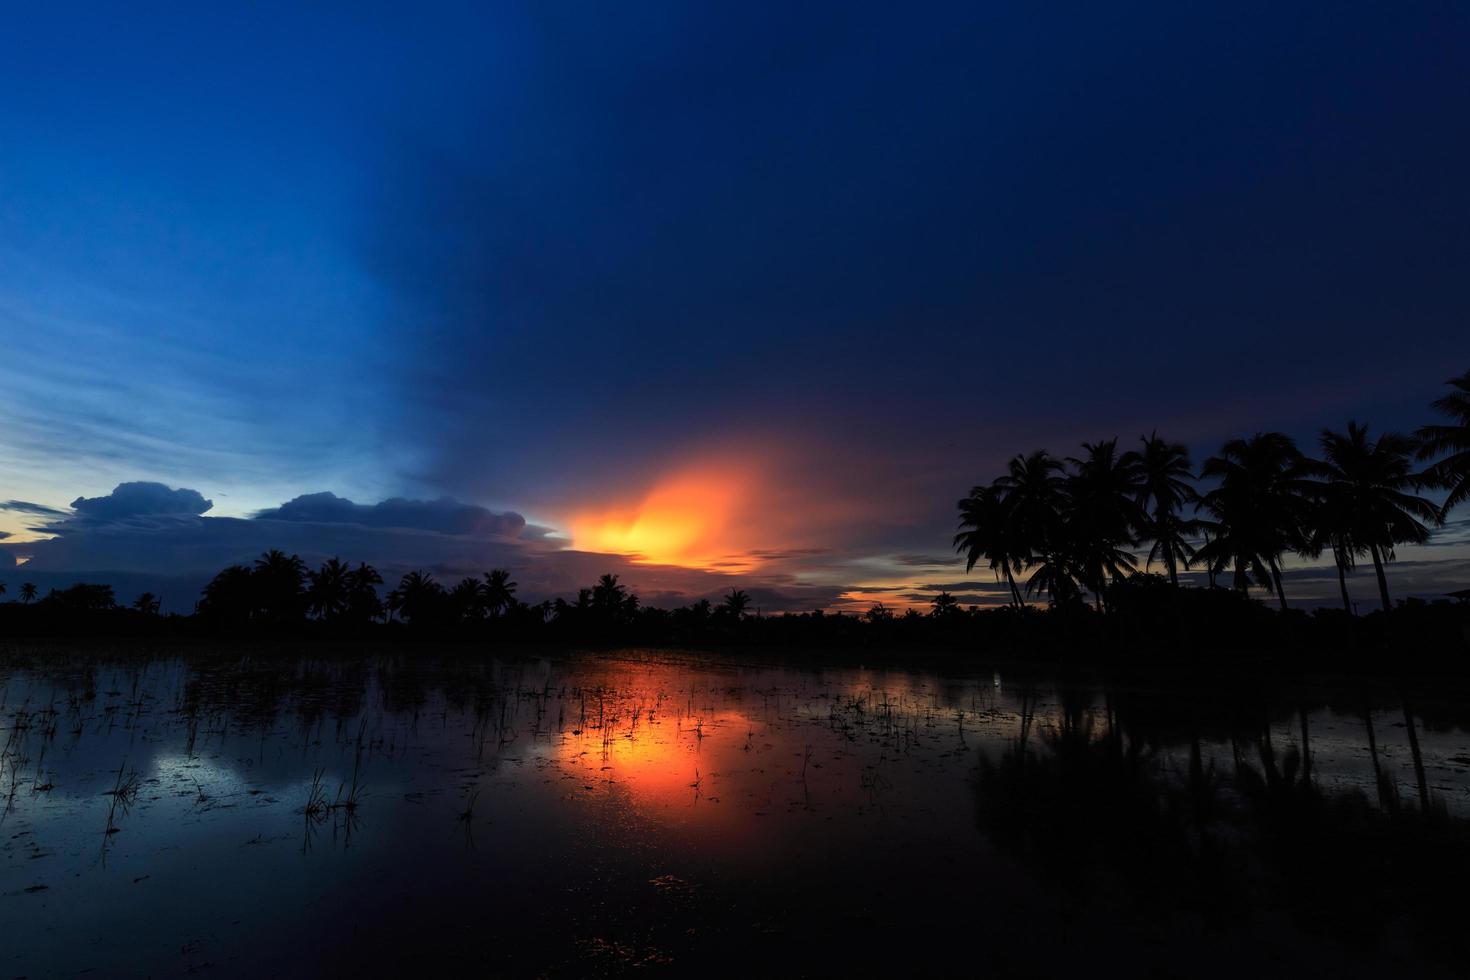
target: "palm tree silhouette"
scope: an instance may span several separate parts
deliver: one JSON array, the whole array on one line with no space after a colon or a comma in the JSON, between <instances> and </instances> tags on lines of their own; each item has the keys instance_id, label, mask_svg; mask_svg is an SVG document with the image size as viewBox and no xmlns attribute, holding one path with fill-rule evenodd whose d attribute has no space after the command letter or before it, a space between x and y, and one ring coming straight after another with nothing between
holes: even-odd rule
<instances>
[{"instance_id":1,"label":"palm tree silhouette","mask_svg":"<svg viewBox=\"0 0 1470 980\"><path fill-rule=\"evenodd\" d=\"M1178 587L1178 565L1182 562L1187 568L1195 553L1190 539L1200 530L1197 522L1181 517L1184 506L1196 504L1200 497L1191 482L1193 478L1188 450L1184 444L1167 442L1155 432L1140 438L1142 449L1124 454L1124 465L1133 471L1138 482L1137 502L1144 516L1137 529L1140 541L1152 541L1148 560L1149 566L1157 557L1166 566L1172 586Z\"/></svg>"},{"instance_id":2,"label":"palm tree silhouette","mask_svg":"<svg viewBox=\"0 0 1470 980\"><path fill-rule=\"evenodd\" d=\"M1350 615L1354 611L1346 583L1346 576L1355 569L1357 557L1366 553L1366 549L1358 539L1358 528L1349 497L1343 485L1323 482L1317 491L1315 499L1309 512L1306 553L1315 559L1324 549L1332 551L1344 608Z\"/></svg>"},{"instance_id":3,"label":"palm tree silhouette","mask_svg":"<svg viewBox=\"0 0 1470 980\"><path fill-rule=\"evenodd\" d=\"M955 549L966 556L966 573L970 572L981 559L985 559L998 580L1003 576L1009 587L1014 605L1018 608L1026 605L1013 575L1024 570L1024 546L1010 517L1010 507L998 487L981 485L973 488L968 496L958 502L961 531L952 539Z\"/></svg>"},{"instance_id":4,"label":"palm tree silhouette","mask_svg":"<svg viewBox=\"0 0 1470 980\"><path fill-rule=\"evenodd\" d=\"M4 583L0 583L0 595L4 595L7 591L7 587Z\"/></svg>"},{"instance_id":5,"label":"palm tree silhouette","mask_svg":"<svg viewBox=\"0 0 1470 980\"><path fill-rule=\"evenodd\" d=\"M593 607L604 611L620 609L627 595L626 587L619 583L619 577L614 574L603 574L590 593L591 603Z\"/></svg>"},{"instance_id":6,"label":"palm tree silhouette","mask_svg":"<svg viewBox=\"0 0 1470 980\"><path fill-rule=\"evenodd\" d=\"M317 572L308 572L307 606L309 613L326 620L334 620L345 612L348 604L348 579L351 569L337 557L333 557L322 564Z\"/></svg>"},{"instance_id":7,"label":"palm tree silhouette","mask_svg":"<svg viewBox=\"0 0 1470 980\"><path fill-rule=\"evenodd\" d=\"M931 600L931 615L936 619L943 619L956 614L960 609L959 601L951 594L946 591L942 592Z\"/></svg>"},{"instance_id":8,"label":"palm tree silhouette","mask_svg":"<svg viewBox=\"0 0 1470 980\"><path fill-rule=\"evenodd\" d=\"M1069 505L1063 464L1044 450L1038 450L1026 455L1018 455L1009 460L1007 473L996 479L992 485L1002 496L1015 540L1014 555L1027 568L1038 558L1051 569L1059 570L1063 515ZM1049 586L1034 582L1034 573L1025 590L1029 593L1044 587L1055 602L1057 595ZM1047 582L1057 581L1054 575L1047 575Z\"/></svg>"},{"instance_id":9,"label":"palm tree silhouette","mask_svg":"<svg viewBox=\"0 0 1470 980\"><path fill-rule=\"evenodd\" d=\"M1394 558L1394 546L1403 543L1425 543L1431 534L1424 522L1440 523L1441 511L1429 501L1410 492L1422 485L1422 480L1412 472L1411 460L1416 449L1416 441L1398 433L1385 433L1372 440L1368 428L1350 420L1345 434L1324 430L1320 438L1324 460L1313 465L1328 487L1331 523L1349 536L1343 550L1366 549L1373 561L1383 610L1391 609L1384 564Z\"/></svg>"},{"instance_id":10,"label":"palm tree silhouette","mask_svg":"<svg viewBox=\"0 0 1470 980\"><path fill-rule=\"evenodd\" d=\"M1131 529L1144 522L1144 511L1138 502L1139 482L1137 471L1128 454L1119 457L1115 439L1083 444L1085 457L1068 457L1075 470L1067 482L1069 508L1066 513L1072 557L1084 572L1084 580L1094 594L1099 610L1104 606L1103 595L1108 579L1119 580L1136 569L1136 558L1126 549L1137 542Z\"/></svg>"},{"instance_id":11,"label":"palm tree silhouette","mask_svg":"<svg viewBox=\"0 0 1470 980\"><path fill-rule=\"evenodd\" d=\"M750 596L744 590L732 589L730 593L723 598L723 608L738 621L742 619L751 601Z\"/></svg>"},{"instance_id":12,"label":"palm tree silhouette","mask_svg":"<svg viewBox=\"0 0 1470 980\"><path fill-rule=\"evenodd\" d=\"M1202 506L1214 519L1210 527L1211 539L1198 551L1198 557L1208 562L1215 573L1233 567L1233 587L1244 591L1253 583L1274 589L1282 610L1288 608L1280 572L1282 555L1291 550L1308 550L1310 545L1303 532L1311 487L1308 463L1288 435L1272 432L1226 442L1219 455L1206 460L1201 472L1202 477L1219 479L1221 484L1203 496Z\"/></svg>"},{"instance_id":13,"label":"palm tree silhouette","mask_svg":"<svg viewBox=\"0 0 1470 980\"><path fill-rule=\"evenodd\" d=\"M511 607L515 601L514 597L518 584L511 580L509 571L504 569L494 569L484 574L484 582L481 588L483 600L491 616L499 616Z\"/></svg>"},{"instance_id":14,"label":"palm tree silhouette","mask_svg":"<svg viewBox=\"0 0 1470 980\"><path fill-rule=\"evenodd\" d=\"M432 619L445 596L445 591L429 574L413 570L402 577L398 587L390 593L389 604L406 622L422 624Z\"/></svg>"},{"instance_id":15,"label":"palm tree silhouette","mask_svg":"<svg viewBox=\"0 0 1470 980\"><path fill-rule=\"evenodd\" d=\"M19 594L22 602L27 604L36 599L38 590L34 583L27 582L22 584Z\"/></svg>"},{"instance_id":16,"label":"palm tree silhouette","mask_svg":"<svg viewBox=\"0 0 1470 980\"><path fill-rule=\"evenodd\" d=\"M271 549L260 556L254 563L251 580L255 592L258 611L268 620L278 622L299 618L305 607L305 592L306 566L299 556L293 554L289 556L279 549Z\"/></svg>"},{"instance_id":17,"label":"palm tree silhouette","mask_svg":"<svg viewBox=\"0 0 1470 980\"><path fill-rule=\"evenodd\" d=\"M1429 467L1423 474L1425 485L1450 491L1442 507L1441 516L1470 498L1470 370L1460 376L1447 381L1455 390L1431 403L1431 407L1450 418L1450 424L1424 426L1417 430L1416 437L1419 441L1418 457L1423 461L1444 453L1450 454Z\"/></svg>"},{"instance_id":18,"label":"palm tree silhouette","mask_svg":"<svg viewBox=\"0 0 1470 980\"><path fill-rule=\"evenodd\" d=\"M357 568L347 572L344 576L343 586L346 594L347 614L353 621L361 623L375 620L385 612L384 606L376 588L384 583L380 574L374 567L362 562Z\"/></svg>"}]
</instances>

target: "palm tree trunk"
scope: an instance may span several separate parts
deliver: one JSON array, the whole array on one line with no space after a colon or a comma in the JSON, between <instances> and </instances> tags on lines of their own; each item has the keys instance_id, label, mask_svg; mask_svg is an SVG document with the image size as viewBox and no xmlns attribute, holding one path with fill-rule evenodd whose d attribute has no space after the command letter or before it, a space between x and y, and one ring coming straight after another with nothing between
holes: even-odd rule
<instances>
[{"instance_id":1,"label":"palm tree trunk","mask_svg":"<svg viewBox=\"0 0 1470 980\"><path fill-rule=\"evenodd\" d=\"M1280 572L1274 559L1270 562L1269 567L1276 594L1278 598L1281 610L1286 611L1288 606L1281 579Z\"/></svg>"},{"instance_id":2,"label":"palm tree trunk","mask_svg":"<svg viewBox=\"0 0 1470 980\"><path fill-rule=\"evenodd\" d=\"M1382 608L1386 614L1392 607L1386 581L1386 577L1379 547L1375 542L1370 548L1380 592Z\"/></svg>"},{"instance_id":3,"label":"palm tree trunk","mask_svg":"<svg viewBox=\"0 0 1470 980\"><path fill-rule=\"evenodd\" d=\"M1177 589L1178 585L1177 562L1171 544L1165 541L1164 548L1165 560L1169 573L1172 586Z\"/></svg>"},{"instance_id":4,"label":"palm tree trunk","mask_svg":"<svg viewBox=\"0 0 1470 980\"><path fill-rule=\"evenodd\" d=\"M1014 603L1018 609L1025 608L1025 602L1016 584L1009 564L1005 564L1005 575L1011 591Z\"/></svg>"},{"instance_id":5,"label":"palm tree trunk","mask_svg":"<svg viewBox=\"0 0 1470 980\"><path fill-rule=\"evenodd\" d=\"M1353 611L1349 595L1346 584L1344 564L1336 547L1334 547L1333 551L1338 574L1341 593L1345 611L1351 615Z\"/></svg>"}]
</instances>

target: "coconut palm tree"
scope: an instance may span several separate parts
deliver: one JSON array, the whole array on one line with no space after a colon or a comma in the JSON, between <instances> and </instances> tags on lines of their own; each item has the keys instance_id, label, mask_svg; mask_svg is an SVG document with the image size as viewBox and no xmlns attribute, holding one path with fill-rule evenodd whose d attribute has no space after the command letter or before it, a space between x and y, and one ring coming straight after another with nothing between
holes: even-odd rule
<instances>
[{"instance_id":1,"label":"coconut palm tree","mask_svg":"<svg viewBox=\"0 0 1470 980\"><path fill-rule=\"evenodd\" d=\"M1009 462L1007 473L995 480L993 486L1002 496L1020 539L1020 553L1027 555L1040 550L1048 536L1056 532L1067 505L1067 483L1062 462L1042 449L1023 456L1018 455Z\"/></svg>"},{"instance_id":2,"label":"coconut palm tree","mask_svg":"<svg viewBox=\"0 0 1470 980\"><path fill-rule=\"evenodd\" d=\"M744 590L732 589L730 593L724 597L722 607L737 621L742 619L751 601L750 596Z\"/></svg>"},{"instance_id":3,"label":"coconut palm tree","mask_svg":"<svg viewBox=\"0 0 1470 980\"><path fill-rule=\"evenodd\" d=\"M280 622L299 618L305 612L305 594L306 566L297 554L287 555L279 549L271 549L260 556L254 563L251 578L258 613L268 621Z\"/></svg>"},{"instance_id":4,"label":"coconut palm tree","mask_svg":"<svg viewBox=\"0 0 1470 980\"><path fill-rule=\"evenodd\" d=\"M1144 515L1136 531L1141 542L1153 542L1147 561L1150 566L1155 559L1162 560L1172 584L1178 588L1178 566L1182 563L1187 567L1194 554L1191 538L1200 531L1197 522L1182 517L1183 509L1198 502L1199 496L1194 486L1188 449L1183 443L1172 443L1160 437L1156 431L1145 437L1139 437L1143 448L1124 454L1124 463L1135 475L1138 485L1137 502Z\"/></svg>"},{"instance_id":5,"label":"coconut palm tree","mask_svg":"<svg viewBox=\"0 0 1470 980\"><path fill-rule=\"evenodd\" d=\"M1450 491L1441 510L1441 516L1470 498L1470 370L1458 377L1449 379L1446 383L1455 390L1431 403L1431 407L1450 418L1449 424L1422 426L1415 434L1419 442L1418 456L1423 461L1445 453L1449 454L1429 467L1423 474L1425 485Z\"/></svg>"},{"instance_id":6,"label":"coconut palm tree","mask_svg":"<svg viewBox=\"0 0 1470 980\"><path fill-rule=\"evenodd\" d=\"M1413 439L1397 433L1385 433L1372 440L1367 427L1350 420L1345 434L1324 430L1321 436L1323 460L1312 467L1326 482L1335 513L1329 515L1333 523L1349 536L1348 548L1366 549L1373 561L1383 610L1392 608L1383 564L1393 559L1396 544L1426 542L1431 534L1426 523L1441 523L1441 511L1432 502L1411 492L1422 486L1422 479L1413 473L1411 462L1417 447Z\"/></svg>"},{"instance_id":7,"label":"coconut palm tree","mask_svg":"<svg viewBox=\"0 0 1470 980\"><path fill-rule=\"evenodd\" d=\"M27 582L22 584L19 595L23 604L28 604L36 599L38 591L34 583Z\"/></svg>"},{"instance_id":8,"label":"coconut palm tree","mask_svg":"<svg viewBox=\"0 0 1470 980\"><path fill-rule=\"evenodd\" d=\"M1013 604L1018 608L1024 607L1025 603L1014 576L1025 569L1024 546L1009 515L1010 508L1000 488L981 485L973 488L968 496L958 502L961 531L955 535L953 542L956 550L966 556L966 573L970 572L980 560L984 559L998 580L1003 576L1009 587Z\"/></svg>"},{"instance_id":9,"label":"coconut palm tree","mask_svg":"<svg viewBox=\"0 0 1470 980\"><path fill-rule=\"evenodd\" d=\"M346 611L349 599L348 586L349 567L338 558L333 557L322 564L318 571L307 573L308 585L306 595L307 610L313 615L326 620L334 620Z\"/></svg>"},{"instance_id":10,"label":"coconut palm tree","mask_svg":"<svg viewBox=\"0 0 1470 980\"><path fill-rule=\"evenodd\" d=\"M446 592L428 573L414 571L403 575L398 587L389 594L389 606L407 622L425 624L433 620L442 607Z\"/></svg>"},{"instance_id":11,"label":"coconut palm tree","mask_svg":"<svg viewBox=\"0 0 1470 980\"><path fill-rule=\"evenodd\" d=\"M1202 507L1213 519L1210 528L1211 539L1197 552L1216 574L1232 567L1234 587L1243 591L1254 583L1274 590L1282 610L1288 608L1280 572L1283 554L1309 547L1303 529L1312 491L1309 466L1292 439L1281 433L1269 432L1227 442L1218 455L1205 461L1201 477L1218 479L1221 483L1202 497Z\"/></svg>"},{"instance_id":12,"label":"coconut palm tree","mask_svg":"<svg viewBox=\"0 0 1470 980\"><path fill-rule=\"evenodd\" d=\"M499 616L513 604L517 583L510 579L510 571L503 569L494 569L484 574L484 582L481 587L483 601L490 615Z\"/></svg>"},{"instance_id":13,"label":"coconut palm tree","mask_svg":"<svg viewBox=\"0 0 1470 980\"><path fill-rule=\"evenodd\" d=\"M931 616L936 619L946 619L960 613L960 603L954 596L946 591L942 592L931 600Z\"/></svg>"},{"instance_id":14,"label":"coconut palm tree","mask_svg":"<svg viewBox=\"0 0 1470 980\"><path fill-rule=\"evenodd\" d=\"M1074 470L1067 480L1068 504L1064 517L1069 526L1072 557L1084 572L1083 580L1094 594L1099 610L1104 606L1103 593L1109 579L1118 580L1136 570L1136 558L1126 549L1137 543L1132 529L1145 521L1145 513L1138 502L1139 476L1128 454L1118 455L1116 439L1083 444L1085 456L1067 458Z\"/></svg>"},{"instance_id":15,"label":"coconut palm tree","mask_svg":"<svg viewBox=\"0 0 1470 980\"><path fill-rule=\"evenodd\" d=\"M1305 552L1312 557L1320 555L1322 551L1331 549L1339 582L1341 596L1345 611L1352 615L1353 607L1346 583L1346 576L1355 569L1357 557L1367 553L1358 537L1358 531L1350 500L1342 485L1323 482L1319 487L1308 515L1308 538Z\"/></svg>"},{"instance_id":16,"label":"coconut palm tree","mask_svg":"<svg viewBox=\"0 0 1470 980\"><path fill-rule=\"evenodd\" d=\"M358 567L345 573L343 583L346 596L346 616L355 622L364 623L377 619L384 614L384 606L376 588L384 583L380 574L374 567L361 562Z\"/></svg>"}]
</instances>

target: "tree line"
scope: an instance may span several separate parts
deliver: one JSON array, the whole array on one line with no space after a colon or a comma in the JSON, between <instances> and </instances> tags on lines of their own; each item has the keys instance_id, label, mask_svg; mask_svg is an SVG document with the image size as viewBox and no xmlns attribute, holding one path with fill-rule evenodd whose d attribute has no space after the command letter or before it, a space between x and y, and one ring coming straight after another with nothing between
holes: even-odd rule
<instances>
[{"instance_id":1,"label":"tree line","mask_svg":"<svg viewBox=\"0 0 1470 980\"><path fill-rule=\"evenodd\" d=\"M1282 610L1288 608L1282 570L1286 556L1333 557L1345 610L1353 612L1346 579L1361 560L1372 560L1382 609L1393 608L1386 569L1401 544L1425 544L1450 511L1470 497L1470 371L1447 382L1453 391L1431 403L1448 420L1407 433L1374 433L1352 420L1343 431L1324 430L1319 437L1320 456L1310 457L1285 433L1267 432L1228 441L1194 473L1188 447L1153 434L1141 438L1138 448L1120 452L1117 438L1082 445L1082 455L1060 459L1043 450L1015 456L992 483L977 485L959 503L960 529L953 542L971 570L982 561L1007 585L1011 604L1024 609L1028 597L1044 594L1051 607L1078 605L1088 593L1099 611L1105 611L1109 586L1138 573L1141 549L1147 548L1145 570L1158 561L1177 591L1180 569L1202 568L1212 588L1223 578L1242 593L1255 585L1272 591ZM1448 491L1441 504L1421 495L1424 490Z\"/></svg>"}]
</instances>

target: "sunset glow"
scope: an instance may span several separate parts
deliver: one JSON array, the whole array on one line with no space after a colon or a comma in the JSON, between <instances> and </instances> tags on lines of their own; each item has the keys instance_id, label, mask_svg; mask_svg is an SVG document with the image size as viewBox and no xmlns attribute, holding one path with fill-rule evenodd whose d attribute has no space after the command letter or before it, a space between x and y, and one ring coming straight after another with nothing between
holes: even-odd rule
<instances>
[{"instance_id":1,"label":"sunset glow","mask_svg":"<svg viewBox=\"0 0 1470 980\"><path fill-rule=\"evenodd\" d=\"M752 545L739 531L751 503L753 479L750 469L725 464L700 466L677 472L658 482L635 506L576 513L567 521L573 544L578 549L632 556L638 562L704 568L723 566L731 556Z\"/></svg>"}]
</instances>

